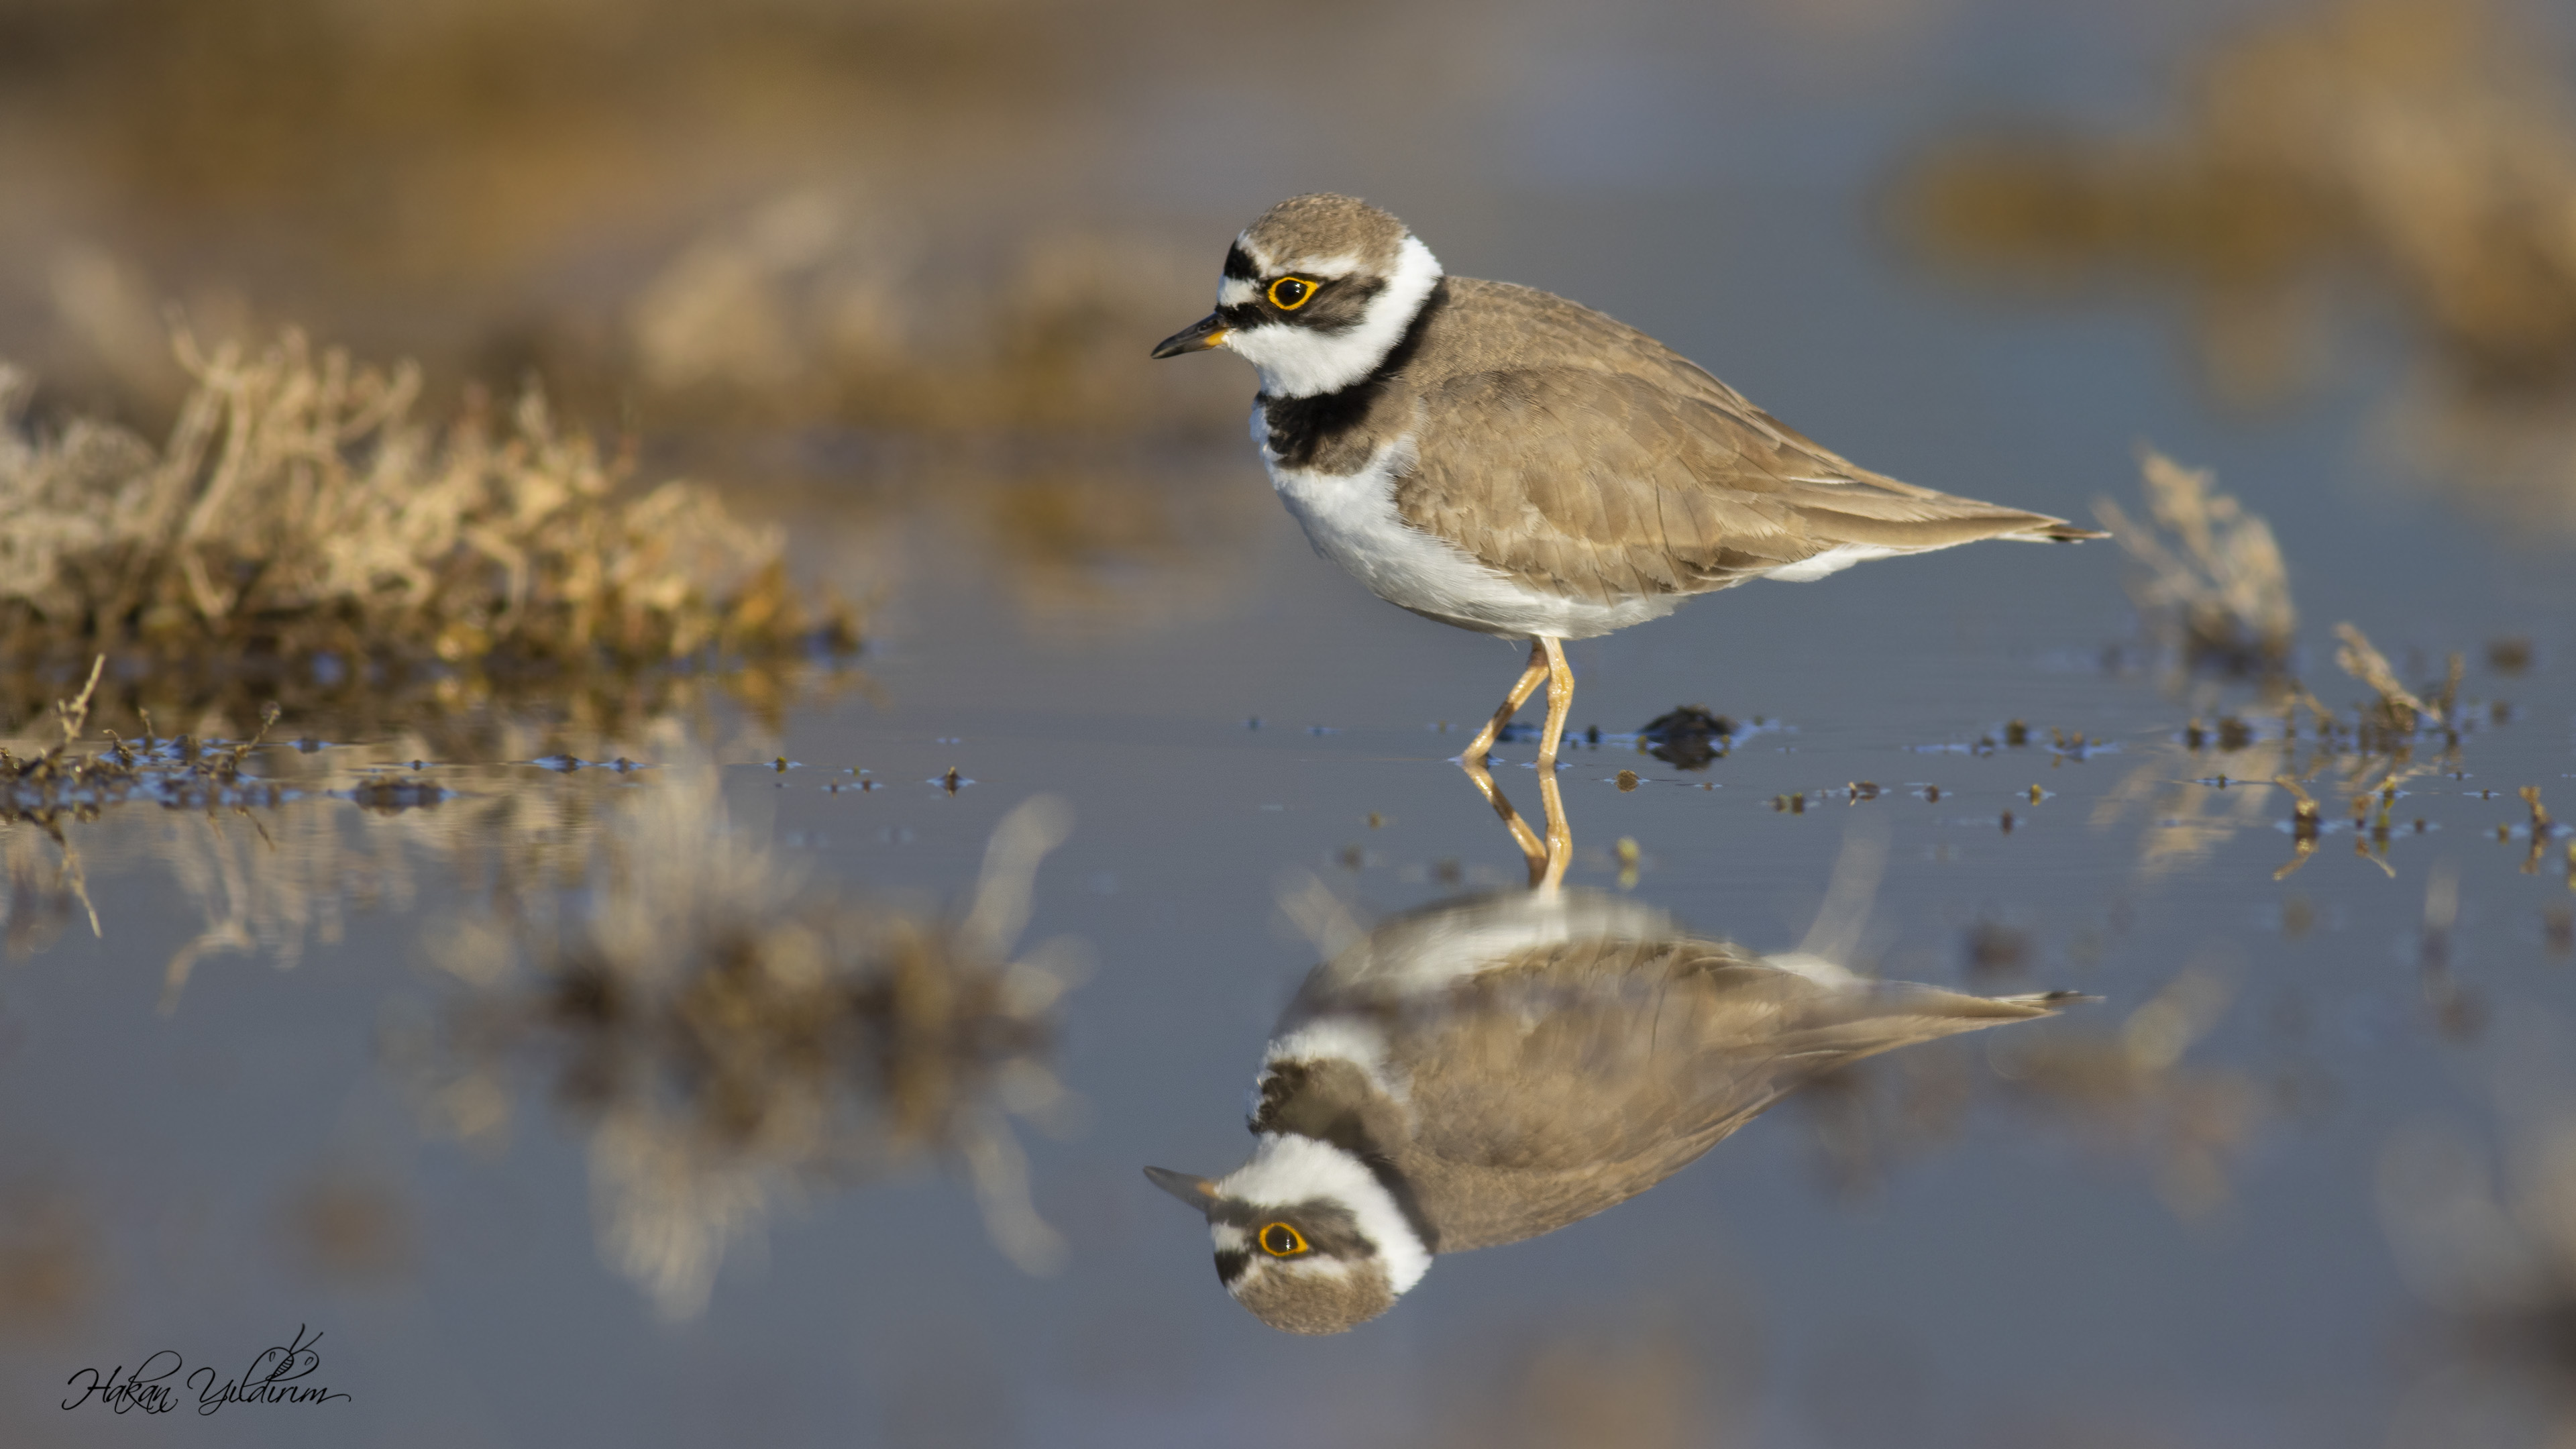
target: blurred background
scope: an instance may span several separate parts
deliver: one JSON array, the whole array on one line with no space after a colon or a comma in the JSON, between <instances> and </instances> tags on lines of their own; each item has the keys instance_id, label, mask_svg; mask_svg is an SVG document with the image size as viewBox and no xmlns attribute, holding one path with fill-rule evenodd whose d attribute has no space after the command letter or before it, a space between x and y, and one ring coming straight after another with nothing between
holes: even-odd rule
<instances>
[{"instance_id":1,"label":"blurred background","mask_svg":"<svg viewBox=\"0 0 2576 1449\"><path fill-rule=\"evenodd\" d=\"M616 686L304 693L233 778L174 736L249 737L259 699L174 691L140 765L79 799L20 791L0 827L0 1439L82 1446L179 1431L211 1443L1485 1443L2096 1446L2567 1443L2576 1432L2576 1096L2551 1074L2569 1046L2576 730L2576 11L2535 0L1769 0L1450 4L742 0L0 0L0 395L24 452L106 422L174 452L204 377L172 339L259 356L292 332L417 381L418 414L440 427L535 387L628 496L676 478L778 539L788 578L849 601L857 657L814 681L684 668ZM1511 653L1391 611L1309 554L1242 436L1248 368L1145 352L1207 309L1227 239L1276 199L1355 192L1400 214L1455 273L1537 284L1642 326L1855 461L1923 484L2085 520L2103 496L2175 530L2268 519L2259 573L2201 580L2260 636L2214 663L2112 546L1957 553L1732 595L1577 650L1578 718L1613 737L1566 775L1584 877L1770 951L1806 929L1856 811L1896 822L1863 969L1991 991L2079 987L2106 1000L2015 1045L1930 1047L1812 1092L1645 1200L1541 1243L1445 1262L1388 1322L1323 1345L1271 1335L1209 1282L1204 1239L1134 1169L1230 1167L1265 1027L1315 952L1279 915L1283 875L1314 873L1365 917L1515 876L1517 857L1447 759L1515 666ZM169 1347L242 1360L301 1319L325 1328L344 1417L239 1408L184 1426L54 1409L64 1373ZM1733 752L1696 771L1632 752L1639 724L1694 700L1742 725ZM19 704L12 768L61 738L41 702L80 688L67 646ZM1071 801L1071 836L1040 867L1010 809L1040 792ZM2139 505L2141 442L2217 480ZM153 679L127 671L95 723L146 736ZM2337 622L2376 648L2338 672Z\"/></svg>"}]
</instances>

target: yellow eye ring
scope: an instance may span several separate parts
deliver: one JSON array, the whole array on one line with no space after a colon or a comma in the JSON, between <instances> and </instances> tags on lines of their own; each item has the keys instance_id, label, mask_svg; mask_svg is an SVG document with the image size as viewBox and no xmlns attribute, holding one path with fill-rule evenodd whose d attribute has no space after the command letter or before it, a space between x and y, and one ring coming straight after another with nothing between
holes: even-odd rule
<instances>
[{"instance_id":1,"label":"yellow eye ring","mask_svg":"<svg viewBox=\"0 0 2576 1449\"><path fill-rule=\"evenodd\" d=\"M1296 1228L1285 1222L1276 1221L1263 1226L1256 1235L1256 1240L1263 1251L1274 1257L1284 1258L1298 1255L1308 1251L1309 1245Z\"/></svg>"},{"instance_id":2,"label":"yellow eye ring","mask_svg":"<svg viewBox=\"0 0 2576 1449\"><path fill-rule=\"evenodd\" d=\"M1318 289L1317 285L1300 277L1284 276L1270 284L1267 295L1272 304L1284 311L1294 311L1309 301Z\"/></svg>"}]
</instances>

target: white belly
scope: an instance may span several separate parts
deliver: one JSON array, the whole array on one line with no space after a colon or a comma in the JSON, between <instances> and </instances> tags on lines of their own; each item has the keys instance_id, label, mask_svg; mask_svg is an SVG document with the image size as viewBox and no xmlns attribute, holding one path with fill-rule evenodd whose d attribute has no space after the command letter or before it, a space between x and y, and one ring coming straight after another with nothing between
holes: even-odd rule
<instances>
[{"instance_id":1,"label":"white belly","mask_svg":"<svg viewBox=\"0 0 2576 1449\"><path fill-rule=\"evenodd\" d=\"M1603 605L1536 590L1484 564L1459 546L1406 524L1394 508L1395 479L1413 460L1411 435L1382 447L1359 473L1339 475L1283 467L1267 445L1267 425L1256 405L1252 425L1275 489L1319 553L1341 565L1380 597L1405 608L1457 626L1510 637L1588 638L1667 614L1681 601L1678 595L1643 596Z\"/></svg>"}]
</instances>

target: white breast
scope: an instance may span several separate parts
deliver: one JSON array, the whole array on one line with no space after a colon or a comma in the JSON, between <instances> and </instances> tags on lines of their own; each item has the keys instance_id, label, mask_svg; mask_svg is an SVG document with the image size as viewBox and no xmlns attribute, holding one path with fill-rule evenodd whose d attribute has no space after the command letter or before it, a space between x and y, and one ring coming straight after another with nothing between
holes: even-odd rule
<instances>
[{"instance_id":1,"label":"white breast","mask_svg":"<svg viewBox=\"0 0 2576 1449\"><path fill-rule=\"evenodd\" d=\"M1588 638L1668 613L1681 602L1678 595L1645 596L1602 605L1536 590L1482 563L1460 546L1406 524L1395 510L1395 480L1413 465L1414 442L1410 434L1380 448L1357 474L1340 475L1285 467L1270 446L1263 408L1255 405L1251 427L1277 492L1319 553L1341 565L1383 599L1446 623L1508 637Z\"/></svg>"}]
</instances>

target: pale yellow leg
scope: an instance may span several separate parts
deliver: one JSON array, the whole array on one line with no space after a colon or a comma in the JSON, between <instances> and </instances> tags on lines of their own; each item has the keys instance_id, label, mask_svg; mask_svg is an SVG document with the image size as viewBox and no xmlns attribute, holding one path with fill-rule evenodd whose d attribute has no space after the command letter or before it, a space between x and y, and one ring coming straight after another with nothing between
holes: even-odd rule
<instances>
[{"instance_id":1,"label":"pale yellow leg","mask_svg":"<svg viewBox=\"0 0 2576 1449\"><path fill-rule=\"evenodd\" d=\"M1462 763L1480 768L1501 732L1541 683L1549 678L1549 664L1543 641L1533 638L1527 667L1491 720L1481 729L1461 757Z\"/></svg>"},{"instance_id":2,"label":"pale yellow leg","mask_svg":"<svg viewBox=\"0 0 2576 1449\"><path fill-rule=\"evenodd\" d=\"M1550 638L1536 641L1544 655L1548 684L1548 713L1537 762L1547 818L1547 865L1544 884L1552 885L1561 880L1572 852L1570 826L1565 816L1556 779L1557 752L1568 720L1575 681L1559 640Z\"/></svg>"}]
</instances>

